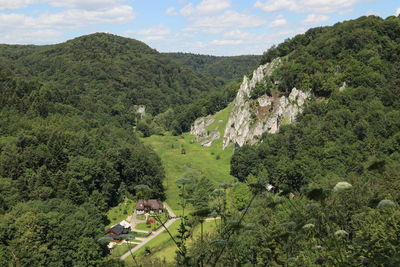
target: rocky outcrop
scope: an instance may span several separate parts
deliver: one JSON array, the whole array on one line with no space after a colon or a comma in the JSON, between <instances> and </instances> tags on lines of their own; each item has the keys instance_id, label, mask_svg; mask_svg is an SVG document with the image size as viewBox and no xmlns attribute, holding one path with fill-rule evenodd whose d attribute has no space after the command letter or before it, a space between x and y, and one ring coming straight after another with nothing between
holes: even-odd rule
<instances>
[{"instance_id":1,"label":"rocky outcrop","mask_svg":"<svg viewBox=\"0 0 400 267\"><path fill-rule=\"evenodd\" d=\"M341 92L345 90L348 86L346 82L343 82L342 86L339 88L339 92Z\"/></svg>"},{"instance_id":2,"label":"rocky outcrop","mask_svg":"<svg viewBox=\"0 0 400 267\"><path fill-rule=\"evenodd\" d=\"M215 128L217 129L211 130L207 130L207 126L208 128L215 120L213 116L209 115L210 116L198 118L197 120L196 120L191 128L190 134L192 134L196 136L196 141L201 143L202 146L207 146L207 147L211 146L213 141L220 138L221 136L220 132L218 131L218 127Z\"/></svg>"},{"instance_id":3,"label":"rocky outcrop","mask_svg":"<svg viewBox=\"0 0 400 267\"><path fill-rule=\"evenodd\" d=\"M251 80L245 76L236 97L234 101L234 105L227 124L225 128L223 143L223 148L225 148L230 144L236 144L239 146L246 144L255 144L264 132L276 133L281 125L290 123L295 121L297 115L302 111L302 107L305 101L310 95L310 93L301 91L294 88L288 96L281 95L277 93L272 93L272 96L264 95L256 99L250 99L251 92L259 82L263 82L265 78L270 77L273 71L281 62L279 58L267 64L259 66L254 72Z\"/></svg>"},{"instance_id":4,"label":"rocky outcrop","mask_svg":"<svg viewBox=\"0 0 400 267\"><path fill-rule=\"evenodd\" d=\"M142 120L145 117L146 113L146 106L142 105L137 105L139 106L135 106L136 110L136 114L137 112Z\"/></svg>"}]
</instances>

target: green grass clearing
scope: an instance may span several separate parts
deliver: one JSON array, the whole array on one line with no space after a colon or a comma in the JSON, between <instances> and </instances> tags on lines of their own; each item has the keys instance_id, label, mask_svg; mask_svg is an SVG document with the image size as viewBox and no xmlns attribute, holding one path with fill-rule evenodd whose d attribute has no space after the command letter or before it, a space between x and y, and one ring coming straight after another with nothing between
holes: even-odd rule
<instances>
[{"instance_id":1,"label":"green grass clearing","mask_svg":"<svg viewBox=\"0 0 400 267\"><path fill-rule=\"evenodd\" d=\"M187 171L194 169L202 172L212 181L216 184L220 184L229 182L235 179L230 174L230 162L233 152L233 145L222 151L223 134L232 106L228 106L226 109L222 110L214 115L215 121L208 127L211 129L216 127L220 130L221 136L217 141L216 139L210 147L203 147L198 143L194 141L194 136L186 132L181 136L173 136L167 133L165 136L153 136L142 139L145 144L150 145L161 158L166 174L166 178L164 184L166 191L167 202L177 215L181 215L182 211L179 205L179 190L175 181L183 177ZM181 154L181 147L185 148L186 154Z\"/></svg>"},{"instance_id":2,"label":"green grass clearing","mask_svg":"<svg viewBox=\"0 0 400 267\"><path fill-rule=\"evenodd\" d=\"M168 246L169 242L173 242L170 237L166 231L165 231L159 235L155 238L149 242L143 247L142 247L137 251L133 254L138 257L142 257L146 256L144 254L146 247L148 247L152 249L152 251L160 250L167 246ZM178 234L179 222L180 224L179 220L175 222L168 228L172 235L175 236ZM133 261L131 257L129 257L125 259L125 263L129 266L133 266Z\"/></svg>"},{"instance_id":3,"label":"green grass clearing","mask_svg":"<svg viewBox=\"0 0 400 267\"><path fill-rule=\"evenodd\" d=\"M151 257L154 258L164 259L168 263L173 263L174 261L175 253L177 249L176 245L174 244L172 240L169 240L171 241L165 243L160 250L152 254ZM215 230L216 226L219 223L217 219L217 222L211 221L213 222L204 222L203 225L203 234L210 233ZM189 238L188 243L189 247L192 241L197 238L200 237L200 225L197 225L194 230L191 238Z\"/></svg>"},{"instance_id":4,"label":"green grass clearing","mask_svg":"<svg viewBox=\"0 0 400 267\"><path fill-rule=\"evenodd\" d=\"M135 201L131 200L126 200L126 202L122 203L121 202L118 206L111 209L107 212L107 216L110 221L110 224L106 227L108 228L124 220L130 215L131 215L134 210L136 203Z\"/></svg>"},{"instance_id":5,"label":"green grass clearing","mask_svg":"<svg viewBox=\"0 0 400 267\"><path fill-rule=\"evenodd\" d=\"M136 245L136 244L118 243L111 251L111 257L119 258L120 257L131 249L135 247Z\"/></svg>"},{"instance_id":6,"label":"green grass clearing","mask_svg":"<svg viewBox=\"0 0 400 267\"><path fill-rule=\"evenodd\" d=\"M148 233L138 232L133 231L132 233L135 237L144 238L148 237L149 235Z\"/></svg>"},{"instance_id":7,"label":"green grass clearing","mask_svg":"<svg viewBox=\"0 0 400 267\"><path fill-rule=\"evenodd\" d=\"M160 224L156 222L154 223L150 223L148 224L144 223L140 223L136 225L135 224L135 229L140 230L150 231L154 231L158 229L160 226Z\"/></svg>"},{"instance_id":8,"label":"green grass clearing","mask_svg":"<svg viewBox=\"0 0 400 267\"><path fill-rule=\"evenodd\" d=\"M146 216L144 215L135 215L137 220L146 220Z\"/></svg>"}]
</instances>

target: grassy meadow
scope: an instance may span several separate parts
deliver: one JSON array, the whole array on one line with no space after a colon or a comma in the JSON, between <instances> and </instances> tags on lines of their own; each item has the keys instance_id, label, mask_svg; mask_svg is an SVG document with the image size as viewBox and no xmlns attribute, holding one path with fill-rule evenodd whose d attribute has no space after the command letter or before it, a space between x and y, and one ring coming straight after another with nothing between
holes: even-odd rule
<instances>
[{"instance_id":1,"label":"grassy meadow","mask_svg":"<svg viewBox=\"0 0 400 267\"><path fill-rule=\"evenodd\" d=\"M231 110L231 106L228 107L215 114L215 121L206 129L212 130L217 127L221 134L220 138L214 141L210 147L202 147L199 142L195 142L195 137L187 132L180 136L173 136L167 132L164 136L153 136L142 139L145 144L150 146L154 149L161 159L166 173L166 177L164 184L166 190L167 202L178 216L182 213L179 204L179 189L175 181L185 176L185 173L191 170L196 170L200 171L216 185L229 182L235 179L230 174L230 162L233 152L233 147L231 146L222 151L223 133ZM181 151L184 150L184 155Z\"/></svg>"}]
</instances>

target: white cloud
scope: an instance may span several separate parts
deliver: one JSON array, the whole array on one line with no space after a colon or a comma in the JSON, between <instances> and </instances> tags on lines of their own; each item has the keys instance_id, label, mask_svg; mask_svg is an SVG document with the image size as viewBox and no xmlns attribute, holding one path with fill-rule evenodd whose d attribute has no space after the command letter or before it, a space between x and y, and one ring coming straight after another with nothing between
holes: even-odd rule
<instances>
[{"instance_id":1,"label":"white cloud","mask_svg":"<svg viewBox=\"0 0 400 267\"><path fill-rule=\"evenodd\" d=\"M42 30L38 30L22 29L6 33L1 35L0 40L1 43L16 44L41 44L59 42L61 37L63 36L63 33L58 31L48 29Z\"/></svg>"},{"instance_id":2,"label":"white cloud","mask_svg":"<svg viewBox=\"0 0 400 267\"><path fill-rule=\"evenodd\" d=\"M67 9L66 11L50 14L42 14L36 17L33 17L21 14L13 13L10 14L0 13L0 42L23 43L46 43L59 40L62 35L61 30L72 29L84 29L89 25L106 23L104 24L121 24L131 21L134 17L133 7L122 5L109 9L92 10L76 9Z\"/></svg>"},{"instance_id":3,"label":"white cloud","mask_svg":"<svg viewBox=\"0 0 400 267\"><path fill-rule=\"evenodd\" d=\"M359 2L363 0L334 0L336 1L328 0L269 0L264 2L257 0L254 5L255 8L258 8L266 12L272 12L282 10L286 10L298 12L305 12L309 11L323 13L331 13L344 8L348 8Z\"/></svg>"},{"instance_id":4,"label":"white cloud","mask_svg":"<svg viewBox=\"0 0 400 267\"><path fill-rule=\"evenodd\" d=\"M125 1L121 0L37 0L35 1L46 2L52 6L64 8L86 9L96 9L109 7L113 7L120 4Z\"/></svg>"},{"instance_id":5,"label":"white cloud","mask_svg":"<svg viewBox=\"0 0 400 267\"><path fill-rule=\"evenodd\" d=\"M399 16L400 14L400 9L399 7L396 11L396 16Z\"/></svg>"},{"instance_id":6,"label":"white cloud","mask_svg":"<svg viewBox=\"0 0 400 267\"><path fill-rule=\"evenodd\" d=\"M198 5L194 6L190 3L186 5L182 8L179 10L179 14L185 16L198 15L196 14L203 15L212 14L226 9L230 7L231 5L230 0L202 0ZM170 14L171 12L173 10L170 10ZM168 8L167 11L168 13Z\"/></svg>"},{"instance_id":7,"label":"white cloud","mask_svg":"<svg viewBox=\"0 0 400 267\"><path fill-rule=\"evenodd\" d=\"M4 14L0 13L0 32L4 33L8 31L8 30L11 31L15 29L28 28L36 24L34 19L21 14Z\"/></svg>"},{"instance_id":8,"label":"white cloud","mask_svg":"<svg viewBox=\"0 0 400 267\"><path fill-rule=\"evenodd\" d=\"M168 9L167 7L166 14L169 16L177 16L179 14L175 9L174 7L169 7Z\"/></svg>"},{"instance_id":9,"label":"white cloud","mask_svg":"<svg viewBox=\"0 0 400 267\"><path fill-rule=\"evenodd\" d=\"M300 4L299 8L305 7L306 8L316 12L327 13L331 13L344 8L349 8L361 0L334 0L336 1L328 0L301 0L299 6Z\"/></svg>"},{"instance_id":10,"label":"white cloud","mask_svg":"<svg viewBox=\"0 0 400 267\"><path fill-rule=\"evenodd\" d=\"M134 19L135 15L131 6L117 6L110 9L94 10L93 11L76 9L69 9L63 12L40 16L37 20L37 25L50 26L58 28L74 28L72 29L84 28L86 25L99 23L116 24L121 24L126 23Z\"/></svg>"},{"instance_id":11,"label":"white cloud","mask_svg":"<svg viewBox=\"0 0 400 267\"><path fill-rule=\"evenodd\" d=\"M293 36L299 34L305 33L307 29L305 28L294 28L296 29L292 29L286 30L278 31L275 35L279 37L285 36L289 36L289 35Z\"/></svg>"},{"instance_id":12,"label":"white cloud","mask_svg":"<svg viewBox=\"0 0 400 267\"><path fill-rule=\"evenodd\" d=\"M272 21L269 25L270 28L274 28L283 26L287 24L287 20L282 16L278 16L275 20Z\"/></svg>"},{"instance_id":13,"label":"white cloud","mask_svg":"<svg viewBox=\"0 0 400 267\"><path fill-rule=\"evenodd\" d=\"M125 33L129 34L146 35L167 35L171 33L171 29L166 26L161 24L162 25L157 25L152 27L138 30L130 30Z\"/></svg>"},{"instance_id":14,"label":"white cloud","mask_svg":"<svg viewBox=\"0 0 400 267\"><path fill-rule=\"evenodd\" d=\"M190 3L188 4L181 9L180 9L179 13L184 16L190 16L194 11L195 10L192 4Z\"/></svg>"},{"instance_id":15,"label":"white cloud","mask_svg":"<svg viewBox=\"0 0 400 267\"><path fill-rule=\"evenodd\" d=\"M129 30L127 31L122 35L130 37L138 38L143 41L147 41L164 40L169 36L171 36L171 30L167 26L160 24L162 25L157 25L152 27L138 30Z\"/></svg>"},{"instance_id":16,"label":"white cloud","mask_svg":"<svg viewBox=\"0 0 400 267\"><path fill-rule=\"evenodd\" d=\"M223 35L223 37L231 39L247 39L255 36L253 35L255 34L248 33L250 32L246 32L239 30L230 30L232 31L225 32Z\"/></svg>"},{"instance_id":17,"label":"white cloud","mask_svg":"<svg viewBox=\"0 0 400 267\"><path fill-rule=\"evenodd\" d=\"M224 10L230 7L231 5L230 1L228 0L203 0L203 1L199 3L196 7L196 10L203 14L209 14Z\"/></svg>"},{"instance_id":18,"label":"white cloud","mask_svg":"<svg viewBox=\"0 0 400 267\"><path fill-rule=\"evenodd\" d=\"M22 8L25 7L34 2L33 0L0 0L0 10L5 10Z\"/></svg>"},{"instance_id":19,"label":"white cloud","mask_svg":"<svg viewBox=\"0 0 400 267\"><path fill-rule=\"evenodd\" d=\"M271 12L281 10L285 10L283 9L290 10L295 10L297 9L297 5L296 1L290 0L270 0L266 2L262 2L258 0L257 0L255 4L254 5L255 8L257 8L261 9L266 12Z\"/></svg>"},{"instance_id":20,"label":"white cloud","mask_svg":"<svg viewBox=\"0 0 400 267\"><path fill-rule=\"evenodd\" d=\"M196 19L193 22L192 28L207 29L223 29L231 27L240 28L254 28L259 27L265 24L266 22L264 19L253 15L249 15L236 12L236 11L229 10L221 14L216 16L204 17Z\"/></svg>"},{"instance_id":21,"label":"white cloud","mask_svg":"<svg viewBox=\"0 0 400 267\"><path fill-rule=\"evenodd\" d=\"M238 45L243 43L243 41L241 40L214 40L210 43L216 45Z\"/></svg>"},{"instance_id":22,"label":"white cloud","mask_svg":"<svg viewBox=\"0 0 400 267\"><path fill-rule=\"evenodd\" d=\"M303 21L302 19L302 23L305 24L309 25L314 24L318 24L325 21L329 20L329 17L325 15L323 15L309 14Z\"/></svg>"},{"instance_id":23,"label":"white cloud","mask_svg":"<svg viewBox=\"0 0 400 267\"><path fill-rule=\"evenodd\" d=\"M33 4L47 4L51 6L63 8L84 9L88 9L88 10L92 9L111 8L121 4L127 0L0 0L0 10L15 9L23 8Z\"/></svg>"}]
</instances>

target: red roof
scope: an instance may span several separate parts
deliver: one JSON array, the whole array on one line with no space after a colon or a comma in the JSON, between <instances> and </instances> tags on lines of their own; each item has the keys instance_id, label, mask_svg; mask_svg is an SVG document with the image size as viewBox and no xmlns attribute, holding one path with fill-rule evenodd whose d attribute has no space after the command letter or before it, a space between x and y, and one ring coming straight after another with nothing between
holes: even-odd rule
<instances>
[{"instance_id":1,"label":"red roof","mask_svg":"<svg viewBox=\"0 0 400 267\"><path fill-rule=\"evenodd\" d=\"M156 199L144 200L143 201L142 199L137 201L136 209L139 210L149 209L152 210L158 210L163 209L163 204L161 203L157 200Z\"/></svg>"}]
</instances>

